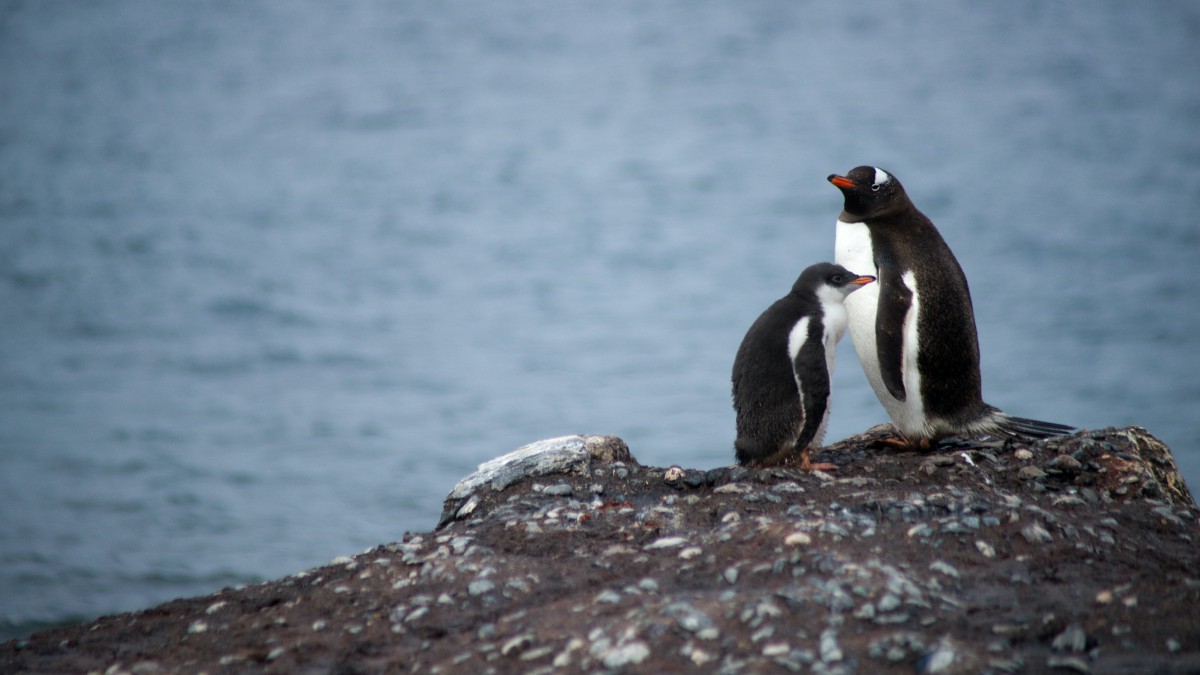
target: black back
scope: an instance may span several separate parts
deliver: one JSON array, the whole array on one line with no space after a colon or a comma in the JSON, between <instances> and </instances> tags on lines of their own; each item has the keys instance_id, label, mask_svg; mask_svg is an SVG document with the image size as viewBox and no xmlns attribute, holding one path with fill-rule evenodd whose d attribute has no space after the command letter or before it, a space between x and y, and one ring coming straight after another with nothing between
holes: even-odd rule
<instances>
[{"instance_id":1,"label":"black back","mask_svg":"<svg viewBox=\"0 0 1200 675\"><path fill-rule=\"evenodd\" d=\"M902 345L903 317L913 298L901 280L906 271L914 272L921 309L918 324L919 339L918 368L922 375L920 395L927 414L953 421L966 421L976 418L985 408L981 391L978 340L969 288L962 268L932 222L914 206L895 176L874 189L875 168L857 167L845 176L856 183L853 188L839 186L846 198L841 221L865 223L870 231L880 290L876 327L877 347L883 378L893 396L902 400L910 393L904 391L899 355Z\"/></svg>"},{"instance_id":2,"label":"black back","mask_svg":"<svg viewBox=\"0 0 1200 675\"><path fill-rule=\"evenodd\" d=\"M735 357L732 375L733 402L736 414L737 436L734 453L740 463L773 459L779 453L806 447L812 442L827 408L830 388L823 341L823 312L814 290L824 283L845 284L857 276L839 265L822 263L808 267L797 280L789 294L774 303L758 317L746 334ZM807 316L809 320L806 338L793 363L788 350L789 334L799 320ZM802 411L797 378L803 383L805 393Z\"/></svg>"}]
</instances>

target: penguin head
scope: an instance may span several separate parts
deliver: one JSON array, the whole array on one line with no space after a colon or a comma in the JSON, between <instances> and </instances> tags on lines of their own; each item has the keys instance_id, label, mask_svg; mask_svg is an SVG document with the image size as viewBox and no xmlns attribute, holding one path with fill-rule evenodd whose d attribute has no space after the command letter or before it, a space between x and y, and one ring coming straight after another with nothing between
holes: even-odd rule
<instances>
[{"instance_id":1,"label":"penguin head","mask_svg":"<svg viewBox=\"0 0 1200 675\"><path fill-rule=\"evenodd\" d=\"M854 291L876 280L874 276L856 274L837 264L825 262L812 265L804 270L793 286L793 293L800 294L809 293L814 294L823 299L828 298L840 300L844 298Z\"/></svg>"},{"instance_id":2,"label":"penguin head","mask_svg":"<svg viewBox=\"0 0 1200 675\"><path fill-rule=\"evenodd\" d=\"M908 201L904 188L894 176L880 168L868 166L860 166L853 169L844 176L832 174L826 178L844 194L844 212L860 220L882 216L895 209L903 207Z\"/></svg>"}]
</instances>

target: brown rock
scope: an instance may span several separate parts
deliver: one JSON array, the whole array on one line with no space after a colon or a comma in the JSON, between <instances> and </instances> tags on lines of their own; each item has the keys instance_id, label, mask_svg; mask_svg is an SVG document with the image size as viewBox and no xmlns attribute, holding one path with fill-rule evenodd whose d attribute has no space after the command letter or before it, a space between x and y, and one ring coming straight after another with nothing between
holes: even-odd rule
<instances>
[{"instance_id":1,"label":"brown rock","mask_svg":"<svg viewBox=\"0 0 1200 675\"><path fill-rule=\"evenodd\" d=\"M826 448L813 459L838 465L837 473L822 477L789 468L688 470L669 483L664 470L641 467L618 438L572 437L540 446L557 456L488 463L500 473L463 480L445 503L444 526L293 577L47 631L0 645L0 672L264 672L297 673L355 672L676 672L696 668L762 672L780 670L898 673L1063 668L1084 665L1093 672L1200 672L1200 628L1194 609L1200 597L1200 526L1196 507L1166 447L1140 428L1107 429L1031 444L1031 466L1046 466L1065 454L1077 461L1032 481L1019 477L1020 460L995 444L961 443L952 450L975 461L941 465L919 453L881 449L871 442L888 433L882 426ZM553 497L533 489L569 485Z\"/></svg>"}]
</instances>

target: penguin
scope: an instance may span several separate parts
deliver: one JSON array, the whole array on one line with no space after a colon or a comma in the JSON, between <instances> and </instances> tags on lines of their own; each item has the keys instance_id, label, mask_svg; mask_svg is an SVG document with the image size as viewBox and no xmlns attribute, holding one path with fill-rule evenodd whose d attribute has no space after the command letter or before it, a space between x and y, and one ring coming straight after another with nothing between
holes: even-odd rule
<instances>
[{"instance_id":1,"label":"penguin","mask_svg":"<svg viewBox=\"0 0 1200 675\"><path fill-rule=\"evenodd\" d=\"M732 395L736 418L735 456L738 463L757 466L778 464L798 452L800 467L805 471L835 469L833 464L812 464L809 449L821 446L828 421L831 374L834 368L835 346L845 332L847 317L843 302L847 296L875 280L873 276L860 276L832 263L819 263L805 269L786 296L773 303L750 327L737 351L732 372Z\"/></svg>"},{"instance_id":2,"label":"penguin","mask_svg":"<svg viewBox=\"0 0 1200 675\"><path fill-rule=\"evenodd\" d=\"M1011 416L983 401L977 332L967 280L959 263L929 218L916 208L895 176L880 168L860 165L844 176L833 174L826 178L844 195L844 206L836 225L835 262L877 276L878 283L846 300L848 330L867 379L904 440L895 445L925 448L945 436L969 437L982 434L1033 439L1070 434L1077 430L1070 426Z\"/></svg>"}]
</instances>

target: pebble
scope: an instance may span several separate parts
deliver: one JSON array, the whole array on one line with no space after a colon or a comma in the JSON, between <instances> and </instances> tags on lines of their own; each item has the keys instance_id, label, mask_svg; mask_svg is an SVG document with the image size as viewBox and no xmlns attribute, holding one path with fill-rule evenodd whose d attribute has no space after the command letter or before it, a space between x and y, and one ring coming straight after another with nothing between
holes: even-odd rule
<instances>
[{"instance_id":1,"label":"pebble","mask_svg":"<svg viewBox=\"0 0 1200 675\"><path fill-rule=\"evenodd\" d=\"M730 584L736 584L739 575L737 567L728 567L723 571L722 576L725 581Z\"/></svg>"},{"instance_id":2,"label":"pebble","mask_svg":"<svg viewBox=\"0 0 1200 675\"><path fill-rule=\"evenodd\" d=\"M790 652L790 646L786 643L770 643L763 646L762 655L769 658L771 657L782 656Z\"/></svg>"},{"instance_id":3,"label":"pebble","mask_svg":"<svg viewBox=\"0 0 1200 675\"><path fill-rule=\"evenodd\" d=\"M1029 449L1022 448L1015 451L1014 454L1015 459L1022 461L1027 461L1033 458L1033 454Z\"/></svg>"},{"instance_id":4,"label":"pebble","mask_svg":"<svg viewBox=\"0 0 1200 675\"><path fill-rule=\"evenodd\" d=\"M1051 645L1053 650L1061 652L1067 652L1082 653L1086 648L1087 640L1087 636L1082 627L1077 624L1072 624L1054 638Z\"/></svg>"},{"instance_id":5,"label":"pebble","mask_svg":"<svg viewBox=\"0 0 1200 675\"><path fill-rule=\"evenodd\" d=\"M811 536L803 532L795 532L788 535L784 540L785 545L791 546L806 545L810 544L812 540Z\"/></svg>"},{"instance_id":6,"label":"pebble","mask_svg":"<svg viewBox=\"0 0 1200 675\"><path fill-rule=\"evenodd\" d=\"M918 523L907 530L906 535L907 537L911 538L915 536L926 537L933 533L933 527L926 523Z\"/></svg>"},{"instance_id":7,"label":"pebble","mask_svg":"<svg viewBox=\"0 0 1200 675\"><path fill-rule=\"evenodd\" d=\"M974 543L977 549L985 558L992 558L996 556L996 552L993 546L987 542L982 540L978 540Z\"/></svg>"},{"instance_id":8,"label":"pebble","mask_svg":"<svg viewBox=\"0 0 1200 675\"><path fill-rule=\"evenodd\" d=\"M475 511L481 501L477 495L472 495L455 513L455 519L461 519L465 518Z\"/></svg>"},{"instance_id":9,"label":"pebble","mask_svg":"<svg viewBox=\"0 0 1200 675\"><path fill-rule=\"evenodd\" d=\"M960 577L959 571L951 565L941 560L936 560L930 564L929 568L933 571L938 572L946 576L957 579Z\"/></svg>"},{"instance_id":10,"label":"pebble","mask_svg":"<svg viewBox=\"0 0 1200 675\"><path fill-rule=\"evenodd\" d=\"M917 672L933 674L944 672L948 672L957 657L957 653L951 645L944 641L940 643L918 663Z\"/></svg>"},{"instance_id":11,"label":"pebble","mask_svg":"<svg viewBox=\"0 0 1200 675\"><path fill-rule=\"evenodd\" d=\"M687 543L687 538L675 536L673 537L663 537L643 547L643 550L651 550L681 546Z\"/></svg>"},{"instance_id":12,"label":"pebble","mask_svg":"<svg viewBox=\"0 0 1200 675\"><path fill-rule=\"evenodd\" d=\"M488 579L477 579L477 580L470 582L468 586L468 593L473 596L477 596L492 591L495 587L495 583Z\"/></svg>"},{"instance_id":13,"label":"pebble","mask_svg":"<svg viewBox=\"0 0 1200 675\"><path fill-rule=\"evenodd\" d=\"M899 608L902 604L900 599L895 595L887 592L879 601L877 607L880 612L890 612Z\"/></svg>"},{"instance_id":14,"label":"pebble","mask_svg":"<svg viewBox=\"0 0 1200 675\"><path fill-rule=\"evenodd\" d=\"M567 483L559 483L547 487L542 490L542 495L555 496L571 496L573 493L573 489L571 485Z\"/></svg>"},{"instance_id":15,"label":"pebble","mask_svg":"<svg viewBox=\"0 0 1200 675\"><path fill-rule=\"evenodd\" d=\"M500 650L502 655L506 656L526 650L533 642L533 634L526 633L517 636L507 641L502 645Z\"/></svg>"},{"instance_id":16,"label":"pebble","mask_svg":"<svg viewBox=\"0 0 1200 675\"><path fill-rule=\"evenodd\" d=\"M208 625L203 621L198 620L189 625L187 632L190 634L196 634L206 632L208 629Z\"/></svg>"},{"instance_id":17,"label":"pebble","mask_svg":"<svg viewBox=\"0 0 1200 675\"><path fill-rule=\"evenodd\" d=\"M650 649L644 642L635 641L611 649L604 653L602 661L605 666L614 669L641 663L650 653Z\"/></svg>"},{"instance_id":18,"label":"pebble","mask_svg":"<svg viewBox=\"0 0 1200 675\"><path fill-rule=\"evenodd\" d=\"M1053 469L1066 473L1077 473L1081 471L1083 467L1082 463L1071 455L1058 455L1047 464L1047 467Z\"/></svg>"},{"instance_id":19,"label":"pebble","mask_svg":"<svg viewBox=\"0 0 1200 675\"><path fill-rule=\"evenodd\" d=\"M553 666L560 669L570 665L572 658L572 653L587 644L581 639L576 637L569 640L563 651L556 655L552 662Z\"/></svg>"},{"instance_id":20,"label":"pebble","mask_svg":"<svg viewBox=\"0 0 1200 675\"><path fill-rule=\"evenodd\" d=\"M1071 656L1052 656L1046 659L1046 664L1048 668L1055 669L1070 670L1079 673L1088 674L1092 672L1087 663L1082 658Z\"/></svg>"},{"instance_id":21,"label":"pebble","mask_svg":"<svg viewBox=\"0 0 1200 675\"><path fill-rule=\"evenodd\" d=\"M205 613L209 615L213 614L221 609L227 605L227 601L219 601L206 608Z\"/></svg>"},{"instance_id":22,"label":"pebble","mask_svg":"<svg viewBox=\"0 0 1200 675\"><path fill-rule=\"evenodd\" d=\"M1033 523L1022 529L1021 533L1029 543L1034 544L1051 542L1053 538L1051 534L1039 523Z\"/></svg>"},{"instance_id":23,"label":"pebble","mask_svg":"<svg viewBox=\"0 0 1200 675\"><path fill-rule=\"evenodd\" d=\"M610 589L601 592L595 597L594 602L595 603L615 604L620 602L621 598L620 594Z\"/></svg>"},{"instance_id":24,"label":"pebble","mask_svg":"<svg viewBox=\"0 0 1200 675\"><path fill-rule=\"evenodd\" d=\"M1034 466L1024 466L1018 472L1018 478L1022 480L1035 480L1046 477L1046 473L1041 468Z\"/></svg>"},{"instance_id":25,"label":"pebble","mask_svg":"<svg viewBox=\"0 0 1200 675\"><path fill-rule=\"evenodd\" d=\"M826 628L820 636L818 649L820 656L822 662L827 663L840 661L845 657L837 642L835 629L831 628Z\"/></svg>"}]
</instances>

